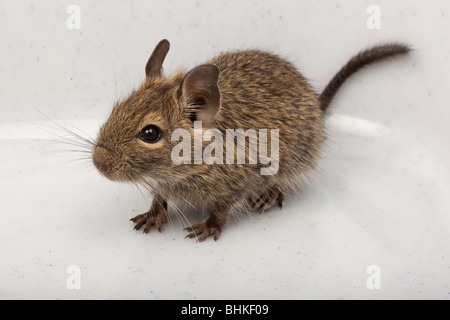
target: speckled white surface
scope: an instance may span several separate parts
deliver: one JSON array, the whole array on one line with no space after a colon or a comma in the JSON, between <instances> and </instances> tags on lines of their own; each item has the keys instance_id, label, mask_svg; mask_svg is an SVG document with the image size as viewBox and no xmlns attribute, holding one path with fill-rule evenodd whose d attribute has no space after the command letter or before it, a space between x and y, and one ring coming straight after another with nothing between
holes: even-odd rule
<instances>
[{"instance_id":1,"label":"speckled white surface","mask_svg":"<svg viewBox=\"0 0 450 320\"><path fill-rule=\"evenodd\" d=\"M447 0L423 1L160 1L0 1L0 299L50 298L227 299L299 299L303 298L352 299L450 299L450 151L448 141L450 134L450 63L449 56L450 4ZM146 235L133 231L129 218L148 209L151 200L135 188L111 182L101 177L93 167L70 162L71 155L52 152L63 147L43 140L53 138L33 125L46 126L45 120L35 107L52 118L67 121L93 135L107 116L116 97L123 97L143 80L145 62L156 43L163 38L170 39L172 46L164 68L168 73L180 67L188 69L227 49L255 47L274 51L293 61L319 92L350 56L365 47L385 41L405 41L416 49L410 58L369 68L348 81L332 105L328 125L328 143L313 179L303 192L287 200L282 211L275 209L263 215L242 216L232 219L218 242L210 240L200 244L184 238L183 226L175 217L162 234L156 232ZM81 8L81 30L71 30L66 27L67 7L73 3ZM368 30L366 7L377 4L382 12L381 30ZM80 267L81 290L69 290L66 285L69 265ZM368 290L366 269L372 265L379 266L381 289ZM201 221L201 215L188 214L191 223Z\"/></svg>"}]
</instances>

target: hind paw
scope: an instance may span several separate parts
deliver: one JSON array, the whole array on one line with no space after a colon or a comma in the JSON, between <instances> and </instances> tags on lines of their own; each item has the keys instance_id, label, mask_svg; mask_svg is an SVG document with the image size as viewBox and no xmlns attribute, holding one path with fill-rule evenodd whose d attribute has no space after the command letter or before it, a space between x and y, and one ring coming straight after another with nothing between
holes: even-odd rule
<instances>
[{"instance_id":1,"label":"hind paw","mask_svg":"<svg viewBox=\"0 0 450 320\"><path fill-rule=\"evenodd\" d=\"M258 196L249 198L248 202L251 210L255 212L261 213L267 211L276 205L282 208L285 199L283 190L278 186L276 186L266 190Z\"/></svg>"}]
</instances>

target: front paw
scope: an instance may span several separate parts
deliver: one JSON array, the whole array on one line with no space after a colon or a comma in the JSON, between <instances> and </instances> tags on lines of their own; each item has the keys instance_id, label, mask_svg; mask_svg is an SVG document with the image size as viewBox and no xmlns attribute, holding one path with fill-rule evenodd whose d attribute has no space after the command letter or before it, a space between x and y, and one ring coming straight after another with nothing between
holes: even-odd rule
<instances>
[{"instance_id":1,"label":"front paw","mask_svg":"<svg viewBox=\"0 0 450 320\"><path fill-rule=\"evenodd\" d=\"M139 215L129 220L136 224L133 230L140 230L144 226L143 232L147 234L154 225L161 233L163 224L167 222L167 214L163 208L159 208L159 210L156 210L152 207L149 212Z\"/></svg>"},{"instance_id":2,"label":"front paw","mask_svg":"<svg viewBox=\"0 0 450 320\"><path fill-rule=\"evenodd\" d=\"M197 237L197 241L200 242L204 241L207 237L212 236L214 236L214 240L217 241L219 238L221 233L221 229L222 228L208 219L202 223L193 225L193 226L183 229L189 232L191 232L185 237L188 238L192 238Z\"/></svg>"}]
</instances>

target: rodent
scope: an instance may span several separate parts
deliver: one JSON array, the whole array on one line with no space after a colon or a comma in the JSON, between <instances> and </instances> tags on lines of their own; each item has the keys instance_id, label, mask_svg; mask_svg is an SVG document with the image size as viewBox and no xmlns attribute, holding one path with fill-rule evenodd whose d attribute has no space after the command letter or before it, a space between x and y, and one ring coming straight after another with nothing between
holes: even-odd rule
<instances>
[{"instance_id":1,"label":"rodent","mask_svg":"<svg viewBox=\"0 0 450 320\"><path fill-rule=\"evenodd\" d=\"M244 210L263 212L275 206L282 207L286 192L296 186L305 174L315 166L324 141L324 117L331 101L342 84L354 73L367 65L394 57L407 55L411 49L405 44L384 44L361 52L352 58L335 76L320 95L315 93L301 73L288 61L271 53L255 50L226 52L188 72L178 71L169 77L163 74L162 65L171 45L165 39L157 44L146 65L146 78L138 90L115 105L108 120L100 129L92 154L94 164L101 173L111 180L141 184L149 188L154 198L150 210L132 219L136 230L143 229L146 234L154 226L161 232L163 224L168 221L168 204L180 199L201 210L207 210L210 214L203 222L186 228L189 237L202 241L211 236L217 241L232 213ZM261 175L262 164L214 164L175 164L171 157L171 151L180 141L172 141L171 136L176 129L184 129L194 136L194 121L202 121L203 130L214 127L225 135L226 129L279 129L279 155L277 173L270 175ZM250 146L246 143L247 153Z\"/></svg>"}]
</instances>

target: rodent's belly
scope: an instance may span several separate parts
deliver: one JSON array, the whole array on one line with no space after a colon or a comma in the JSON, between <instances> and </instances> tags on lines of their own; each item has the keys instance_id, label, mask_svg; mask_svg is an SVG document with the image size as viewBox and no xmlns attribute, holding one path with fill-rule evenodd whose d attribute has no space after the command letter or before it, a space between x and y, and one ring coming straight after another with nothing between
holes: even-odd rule
<instances>
[{"instance_id":1,"label":"rodent's belly","mask_svg":"<svg viewBox=\"0 0 450 320\"><path fill-rule=\"evenodd\" d=\"M219 203L226 204L245 202L249 197L256 196L267 188L277 185L281 185L278 175L261 175L259 169L243 166L222 164L222 165L201 166L201 171L191 175L187 179L180 181L168 183L159 183L157 190L163 197L173 202L187 204L191 207L206 209L210 208Z\"/></svg>"},{"instance_id":2,"label":"rodent's belly","mask_svg":"<svg viewBox=\"0 0 450 320\"><path fill-rule=\"evenodd\" d=\"M184 187L182 191L179 187L175 188L161 188L158 190L166 200L170 209L183 212L194 211L207 211L211 209L215 204L213 200L208 197L201 196L197 193L193 192L192 189L185 188Z\"/></svg>"}]
</instances>

